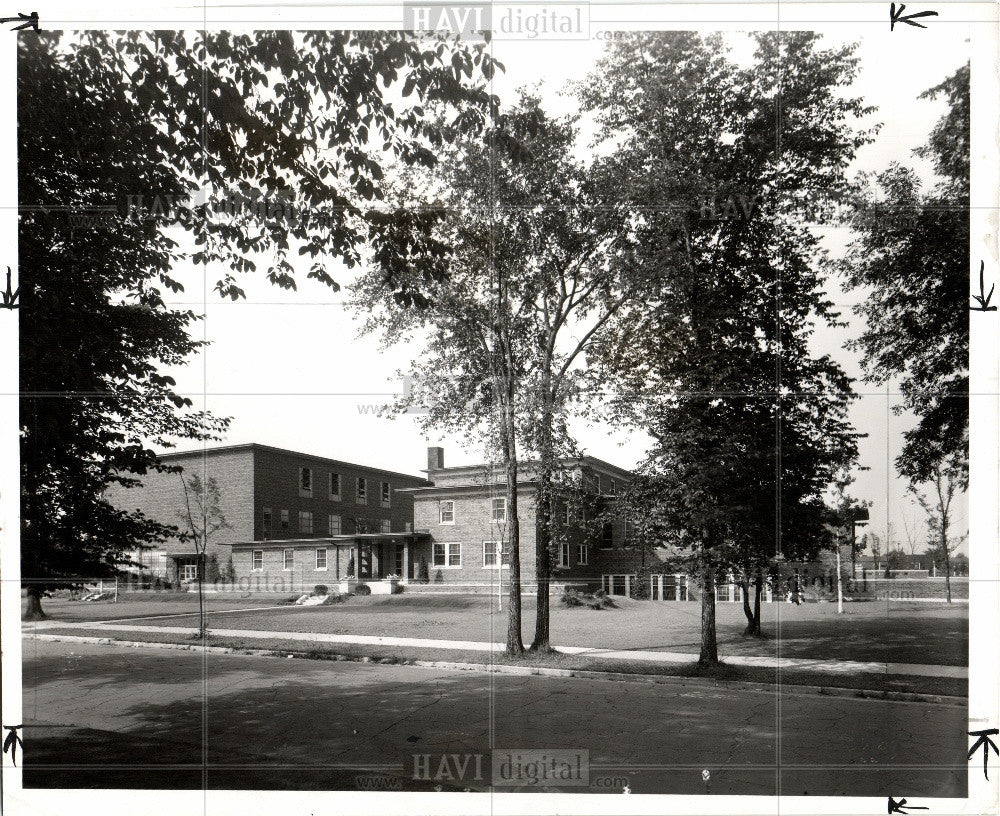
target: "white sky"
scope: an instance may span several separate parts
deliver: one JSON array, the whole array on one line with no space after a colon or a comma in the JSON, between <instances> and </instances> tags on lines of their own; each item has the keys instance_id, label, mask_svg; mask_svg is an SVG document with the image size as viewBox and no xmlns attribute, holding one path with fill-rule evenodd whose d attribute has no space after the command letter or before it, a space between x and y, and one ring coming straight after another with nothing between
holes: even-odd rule
<instances>
[{"instance_id":1,"label":"white sky","mask_svg":"<svg viewBox=\"0 0 1000 816\"><path fill-rule=\"evenodd\" d=\"M204 405L214 413L233 417L226 443L254 441L411 473L424 467L426 444L444 444L447 464L464 464L483 460L479 447L463 450L459 438L424 438L409 417L391 420L366 413L402 389L395 372L405 369L418 348L396 347L383 352L374 337L358 338L359 323L344 305L343 296L305 277L309 265L303 263L297 292L285 292L267 283L262 274L241 279L247 301L221 301L210 287L222 275L216 270L178 270L178 276L187 286L182 302L207 316L194 330L211 341L211 347L174 372L181 392L193 398L205 394ZM929 171L911 155L944 111L943 103L916 99L924 90L940 82L968 58L968 26L956 25L936 29L933 50L915 49L901 37L890 37L888 27L860 39L861 73L851 91L879 108L868 123L884 123L875 143L862 150L855 170L879 170L895 159ZM861 442L861 464L871 469L860 474L852 492L859 498L872 501L872 528L884 535L887 516L902 541L904 520L920 519L920 510L905 497L906 484L890 468L910 419L886 414L890 399L858 382L860 397L851 414L856 427L870 436ZM494 42L494 54L507 68L494 82L501 99L510 99L518 86L540 82L545 107L555 115L577 110L575 101L558 93L568 81L585 77L602 51L602 41ZM641 459L647 442L642 434L617 432L607 426L578 423L578 440L587 452L629 469ZM851 376L861 377L857 357L841 347L857 330L857 322L848 331L818 330L816 348L832 354ZM828 229L823 237L834 255L850 240L844 229ZM853 302L831 281L832 298L847 309ZM955 529L966 530L967 510L964 500L958 508ZM343 285L350 283L350 273L341 267L330 272ZM840 40L827 36L830 46Z\"/></svg>"}]
</instances>

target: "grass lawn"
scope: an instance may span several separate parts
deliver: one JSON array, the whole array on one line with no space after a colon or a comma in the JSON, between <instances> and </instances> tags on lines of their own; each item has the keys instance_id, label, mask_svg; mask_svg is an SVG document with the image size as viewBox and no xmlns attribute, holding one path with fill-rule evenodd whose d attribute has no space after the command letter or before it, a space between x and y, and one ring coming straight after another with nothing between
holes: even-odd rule
<instances>
[{"instance_id":1,"label":"grass lawn","mask_svg":"<svg viewBox=\"0 0 1000 816\"><path fill-rule=\"evenodd\" d=\"M115 640L181 644L189 646L205 645L243 650L272 650L286 656L316 660L360 660L393 664L404 664L416 661L449 661L479 665L513 665L521 667L539 667L636 675L654 675L677 678L692 678L732 682L778 684L789 686L817 686L827 689L850 689L880 692L945 695L957 698L968 697L967 680L951 678L894 676L878 673L836 674L798 670L781 670L723 664L709 669L699 667L696 662L682 664L606 659L556 653L526 654L522 660L512 660L504 655L456 649L437 649L318 643L305 646L302 642L268 638L241 638L212 635L204 642L195 637L154 631L142 632L100 633L90 629L61 629L58 634L92 636L112 635Z\"/></svg>"},{"instance_id":2,"label":"grass lawn","mask_svg":"<svg viewBox=\"0 0 1000 816\"><path fill-rule=\"evenodd\" d=\"M846 603L844 615L837 615L835 604L764 604L761 616L767 639L741 637L745 621L740 604L721 603L716 607L720 656L748 655L952 665L968 665L968 607L964 605L883 602ZM504 641L506 629L506 612L497 612L495 598L455 595L404 594L393 596L354 597L341 604L306 608L283 605L290 595L208 596L209 624L220 628L369 635L481 641ZM700 632L700 605L696 603L638 601L616 598L617 609L564 608L554 600L551 618L552 643L562 645L698 653ZM150 625L197 627L197 595L165 593L112 603L85 603L52 598L42 604L53 621L148 619ZM534 597L527 597L523 605L523 637L530 642L534 626ZM277 606L281 608L255 611L254 607Z\"/></svg>"}]
</instances>

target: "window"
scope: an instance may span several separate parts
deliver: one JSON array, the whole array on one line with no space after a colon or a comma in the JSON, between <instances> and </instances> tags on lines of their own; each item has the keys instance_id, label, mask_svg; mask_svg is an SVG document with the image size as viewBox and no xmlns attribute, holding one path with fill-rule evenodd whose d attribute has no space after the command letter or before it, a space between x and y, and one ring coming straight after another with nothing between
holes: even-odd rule
<instances>
[{"instance_id":1,"label":"window","mask_svg":"<svg viewBox=\"0 0 1000 816\"><path fill-rule=\"evenodd\" d=\"M404 528L406 533L407 532L412 532L412 522L408 521L407 521Z\"/></svg>"},{"instance_id":2,"label":"window","mask_svg":"<svg viewBox=\"0 0 1000 816\"><path fill-rule=\"evenodd\" d=\"M316 559L316 570L324 571L327 570L327 548L317 548L315 553Z\"/></svg>"},{"instance_id":3,"label":"window","mask_svg":"<svg viewBox=\"0 0 1000 816\"><path fill-rule=\"evenodd\" d=\"M363 505L367 503L367 483L365 477L358 477L356 481L356 502Z\"/></svg>"},{"instance_id":4,"label":"window","mask_svg":"<svg viewBox=\"0 0 1000 816\"><path fill-rule=\"evenodd\" d=\"M439 524L454 524L454 501L441 501L439 505Z\"/></svg>"},{"instance_id":5,"label":"window","mask_svg":"<svg viewBox=\"0 0 1000 816\"><path fill-rule=\"evenodd\" d=\"M312 470L308 467L301 467L299 470L299 496L310 497L312 496Z\"/></svg>"},{"instance_id":6,"label":"window","mask_svg":"<svg viewBox=\"0 0 1000 816\"><path fill-rule=\"evenodd\" d=\"M602 529L602 534L601 545L602 549L609 549L613 547L614 538L613 529L613 525L609 522L604 522Z\"/></svg>"},{"instance_id":7,"label":"window","mask_svg":"<svg viewBox=\"0 0 1000 816\"><path fill-rule=\"evenodd\" d=\"M570 564L570 544L567 542L560 542L558 549L558 562L557 566L561 568L567 568Z\"/></svg>"},{"instance_id":8,"label":"window","mask_svg":"<svg viewBox=\"0 0 1000 816\"><path fill-rule=\"evenodd\" d=\"M313 530L313 513L310 511L299 511L298 516L299 531L302 533L312 534Z\"/></svg>"},{"instance_id":9,"label":"window","mask_svg":"<svg viewBox=\"0 0 1000 816\"><path fill-rule=\"evenodd\" d=\"M288 529L289 525L289 511L286 509L282 509L280 512L281 525L282 529Z\"/></svg>"},{"instance_id":10,"label":"window","mask_svg":"<svg viewBox=\"0 0 1000 816\"><path fill-rule=\"evenodd\" d=\"M388 534L391 533L391 519L381 519L380 532L384 534Z\"/></svg>"},{"instance_id":11,"label":"window","mask_svg":"<svg viewBox=\"0 0 1000 816\"><path fill-rule=\"evenodd\" d=\"M443 568L457 568L461 567L461 545L457 542L435 542L433 548L433 566Z\"/></svg>"},{"instance_id":12,"label":"window","mask_svg":"<svg viewBox=\"0 0 1000 816\"><path fill-rule=\"evenodd\" d=\"M391 487L389 482L383 481L381 484L381 503L383 507L390 507L391 497Z\"/></svg>"},{"instance_id":13,"label":"window","mask_svg":"<svg viewBox=\"0 0 1000 816\"><path fill-rule=\"evenodd\" d=\"M505 568L509 567L509 557L508 553L504 551L503 543L499 541L485 541L483 544L483 568L490 568L495 569L502 565Z\"/></svg>"},{"instance_id":14,"label":"window","mask_svg":"<svg viewBox=\"0 0 1000 816\"><path fill-rule=\"evenodd\" d=\"M332 514L329 517L328 533L330 536L341 535L342 533L342 525L341 516Z\"/></svg>"},{"instance_id":15,"label":"window","mask_svg":"<svg viewBox=\"0 0 1000 816\"><path fill-rule=\"evenodd\" d=\"M341 478L339 473L330 473L329 480L329 499L336 501L341 501Z\"/></svg>"},{"instance_id":16,"label":"window","mask_svg":"<svg viewBox=\"0 0 1000 816\"><path fill-rule=\"evenodd\" d=\"M251 554L251 571L259 572L263 570L263 550L253 550Z\"/></svg>"},{"instance_id":17,"label":"window","mask_svg":"<svg viewBox=\"0 0 1000 816\"><path fill-rule=\"evenodd\" d=\"M272 518L271 509L265 506L262 511L262 538L266 540L270 539L272 534Z\"/></svg>"},{"instance_id":18,"label":"window","mask_svg":"<svg viewBox=\"0 0 1000 816\"><path fill-rule=\"evenodd\" d=\"M570 504L568 501L563 508L563 523L565 526L569 526L571 522L571 509Z\"/></svg>"},{"instance_id":19,"label":"window","mask_svg":"<svg viewBox=\"0 0 1000 816\"><path fill-rule=\"evenodd\" d=\"M610 495L617 495L617 486L615 478L609 478L609 491L608 491Z\"/></svg>"},{"instance_id":20,"label":"window","mask_svg":"<svg viewBox=\"0 0 1000 816\"><path fill-rule=\"evenodd\" d=\"M198 577L197 563L185 563L182 567L182 581L196 581Z\"/></svg>"},{"instance_id":21,"label":"window","mask_svg":"<svg viewBox=\"0 0 1000 816\"><path fill-rule=\"evenodd\" d=\"M589 562L589 546L586 544L577 544L578 562L581 565L587 565Z\"/></svg>"},{"instance_id":22,"label":"window","mask_svg":"<svg viewBox=\"0 0 1000 816\"><path fill-rule=\"evenodd\" d=\"M503 524L506 523L506 498L504 497L491 499L491 522L499 524Z\"/></svg>"},{"instance_id":23,"label":"window","mask_svg":"<svg viewBox=\"0 0 1000 816\"><path fill-rule=\"evenodd\" d=\"M288 571L292 570L294 566L294 549L287 549L283 551L283 570Z\"/></svg>"}]
</instances>

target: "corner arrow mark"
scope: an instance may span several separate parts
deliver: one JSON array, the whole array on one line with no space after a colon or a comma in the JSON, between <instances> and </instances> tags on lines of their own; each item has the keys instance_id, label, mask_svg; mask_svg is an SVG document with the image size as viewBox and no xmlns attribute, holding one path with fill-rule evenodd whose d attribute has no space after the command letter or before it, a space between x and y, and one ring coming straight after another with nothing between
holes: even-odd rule
<instances>
[{"instance_id":1,"label":"corner arrow mark","mask_svg":"<svg viewBox=\"0 0 1000 816\"><path fill-rule=\"evenodd\" d=\"M897 10L896 3L892 2L890 9L890 30L893 31L896 23L899 22L909 25L922 28L927 28L927 26L914 21L918 18L934 16L938 16L937 11L924 11L911 14L904 17L902 14L906 7L902 2Z\"/></svg>"},{"instance_id":2,"label":"corner arrow mark","mask_svg":"<svg viewBox=\"0 0 1000 816\"><path fill-rule=\"evenodd\" d=\"M2 303L0 307L10 310L19 308L18 300L20 287L12 291L11 270L8 265L7 272L7 286L5 291L0 292L0 297L2 297Z\"/></svg>"},{"instance_id":3,"label":"corner arrow mark","mask_svg":"<svg viewBox=\"0 0 1000 816\"><path fill-rule=\"evenodd\" d=\"M984 271L985 263L981 260L980 275L980 295L972 295L972 298L980 304L978 307L974 306L969 306L970 310L984 312L997 311L997 306L990 306L989 304L995 288L995 284L991 286L990 293L985 294L984 289Z\"/></svg>"},{"instance_id":4,"label":"corner arrow mark","mask_svg":"<svg viewBox=\"0 0 1000 816\"><path fill-rule=\"evenodd\" d=\"M977 750L981 745L983 748L984 775L988 781L987 769L989 753L991 749L1000 756L1000 750L994 742L988 737L991 735L996 735L1000 733L1000 729L994 728L968 732L969 735L979 737L973 745L969 752L968 757L970 761Z\"/></svg>"}]
</instances>

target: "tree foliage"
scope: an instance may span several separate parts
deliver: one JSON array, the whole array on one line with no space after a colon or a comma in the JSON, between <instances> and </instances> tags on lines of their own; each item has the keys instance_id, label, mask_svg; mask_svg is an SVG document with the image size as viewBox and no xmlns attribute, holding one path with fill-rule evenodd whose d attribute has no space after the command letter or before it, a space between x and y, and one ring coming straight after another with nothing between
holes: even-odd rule
<instances>
[{"instance_id":1,"label":"tree foliage","mask_svg":"<svg viewBox=\"0 0 1000 816\"><path fill-rule=\"evenodd\" d=\"M898 377L902 401L895 411L911 410L918 418L916 427L904 433L904 447L895 464L903 475L924 482L934 478L935 469L957 454L961 483L967 485L969 312L968 307L969 253L970 72L968 63L938 85L922 94L922 98L945 98L948 108L917 155L932 162L939 181L927 192L914 170L895 162L878 176L861 178L860 203L852 225L858 236L841 266L848 288L863 289L867 296L855 311L866 320L864 332L848 346L861 352L866 381L882 385Z\"/></svg>"},{"instance_id":2,"label":"tree foliage","mask_svg":"<svg viewBox=\"0 0 1000 816\"><path fill-rule=\"evenodd\" d=\"M833 323L838 318L823 290L817 240L796 215L802 202L822 200L847 188L843 169L870 134L854 132L847 120L869 112L861 102L840 93L857 71L852 47L821 50L816 34L801 32L757 35L753 64L741 68L728 58L722 38L682 32L637 34L617 42L581 91L584 104L597 112L605 140L625 138L606 168L641 214L636 262L643 264L653 289L649 305L624 309L604 337L599 350L609 381L615 383L614 414L654 437L642 472L656 481L659 524L669 534L664 543L686 553L702 577L703 628L702 661L717 661L714 615L715 572L736 563L757 564L779 553L804 552L822 533L824 489L857 458L856 436L845 415L851 396L850 380L830 357L813 355L809 343L816 319Z\"/></svg>"},{"instance_id":3,"label":"tree foliage","mask_svg":"<svg viewBox=\"0 0 1000 816\"><path fill-rule=\"evenodd\" d=\"M239 274L255 272L254 254L270 258L265 275L278 286L295 286L291 258L309 257L309 276L335 288L329 264L356 264L366 251L398 298L408 294L393 281L400 259L420 245L434 214L404 212L385 206L385 168L390 163L433 165L437 148L459 134L477 133L502 143L503 133L492 134L495 102L485 85L499 66L482 45L471 48L441 37L416 39L401 32L256 32L252 34L88 31L48 32L18 39L22 481L23 573L28 581L105 575L125 561L128 550L163 539L174 528L115 508L101 497L111 484L131 485L150 468L162 469L151 449L169 447L178 438L217 438L227 423L195 408L160 368L181 363L201 345L190 336L198 315L166 302L182 290L175 270L192 263L219 277L214 287L220 296L240 298Z\"/></svg>"}]
</instances>

